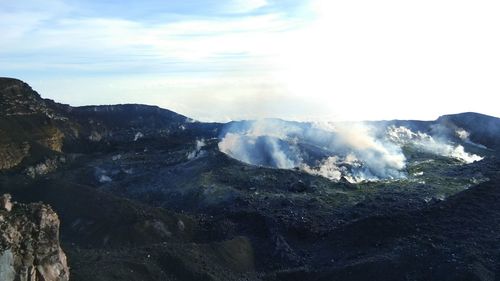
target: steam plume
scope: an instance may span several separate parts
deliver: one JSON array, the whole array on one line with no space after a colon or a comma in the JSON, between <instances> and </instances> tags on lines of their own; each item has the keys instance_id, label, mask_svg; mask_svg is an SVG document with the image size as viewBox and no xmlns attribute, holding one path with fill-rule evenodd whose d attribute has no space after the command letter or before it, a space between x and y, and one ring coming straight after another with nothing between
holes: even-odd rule
<instances>
[{"instance_id":1,"label":"steam plume","mask_svg":"<svg viewBox=\"0 0 500 281\"><path fill-rule=\"evenodd\" d=\"M444 140L437 139L425 133L419 132L414 132L407 128L402 126L399 127L391 126L387 130L387 135L392 141L401 145L412 145L418 149L433 154L453 158L459 160L465 163L471 163L477 161L484 159L477 155L465 152L463 145L455 145ZM469 134L464 129L456 133L463 141L467 141Z\"/></svg>"},{"instance_id":2,"label":"steam plume","mask_svg":"<svg viewBox=\"0 0 500 281\"><path fill-rule=\"evenodd\" d=\"M352 181L371 180L376 180L384 178L399 178L404 177L405 173L401 171L405 166L405 158L400 148L388 141L375 139L370 128L361 123L341 124L328 124L295 123L278 120L263 120L251 122L236 123L228 128L218 147L221 151L237 159L250 164L267 166L279 168L299 168L307 172L320 175L337 181L343 176Z\"/></svg>"},{"instance_id":3,"label":"steam plume","mask_svg":"<svg viewBox=\"0 0 500 281\"><path fill-rule=\"evenodd\" d=\"M419 131L415 132L403 126L378 127L359 122L355 123L306 123L290 122L274 119L256 121L234 122L226 127L219 145L219 150L234 158L249 164L286 169L298 168L311 174L318 175L334 180L339 180L343 177L351 182L370 181L385 179L398 179L406 177L406 158L401 147L411 146L420 151L433 154L456 159L466 163L482 160L480 156L465 152L464 147ZM468 140L468 132L460 131L456 135L464 141Z\"/></svg>"}]
</instances>

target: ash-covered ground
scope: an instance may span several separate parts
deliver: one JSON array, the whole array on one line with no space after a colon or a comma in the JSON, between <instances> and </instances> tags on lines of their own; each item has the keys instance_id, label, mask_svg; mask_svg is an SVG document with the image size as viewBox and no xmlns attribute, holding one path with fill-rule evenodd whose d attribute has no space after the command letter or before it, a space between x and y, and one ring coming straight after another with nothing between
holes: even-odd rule
<instances>
[{"instance_id":1,"label":"ash-covered ground","mask_svg":"<svg viewBox=\"0 0 500 281\"><path fill-rule=\"evenodd\" d=\"M226 124L198 122L164 109L141 105L71 107L43 99L26 84L15 79L0 79L0 193L9 192L19 201L48 203L60 216L62 246L68 257L72 280L496 280L500 274L500 185L500 119L475 113L445 115L434 121L390 121L355 123L303 123L272 119L268 120L232 122Z\"/></svg>"}]
</instances>

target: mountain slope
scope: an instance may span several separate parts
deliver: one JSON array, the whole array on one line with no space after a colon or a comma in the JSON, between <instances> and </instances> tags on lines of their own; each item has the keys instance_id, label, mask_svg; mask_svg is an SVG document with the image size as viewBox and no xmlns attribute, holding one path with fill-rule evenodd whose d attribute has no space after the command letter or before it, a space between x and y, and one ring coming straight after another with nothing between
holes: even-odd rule
<instances>
[{"instance_id":1,"label":"mountain slope","mask_svg":"<svg viewBox=\"0 0 500 281\"><path fill-rule=\"evenodd\" d=\"M9 192L22 202L47 202L61 217L61 238L72 272L72 280L417 280L493 280L498 271L498 254L493 246L498 242L496 216L500 215L494 204L497 193L499 164L497 159L499 118L470 113L444 116L434 121L395 121L365 122L378 130L362 130L361 142L350 142L359 136L349 129L357 124L348 124L339 131L323 129L316 124L273 120L232 122L226 124L197 122L168 110L146 105L116 105L73 107L43 99L26 84L16 79L0 79L0 192ZM403 155L404 165L398 169L402 177L350 182L346 177L328 178L328 174L355 170L362 174L368 171L361 160L370 160L373 168L385 164L378 159ZM262 165L253 165L243 157L239 160L220 145L228 134L241 144L258 146ZM283 158L288 153L300 153L302 164L309 164L309 170L300 165L276 169L274 157ZM478 156L469 161L454 157L456 153ZM354 150L361 143L375 148ZM388 139L388 132L395 132L395 140ZM383 150L394 147L394 155ZM339 159L345 156L347 160L340 164Z\"/></svg>"}]
</instances>

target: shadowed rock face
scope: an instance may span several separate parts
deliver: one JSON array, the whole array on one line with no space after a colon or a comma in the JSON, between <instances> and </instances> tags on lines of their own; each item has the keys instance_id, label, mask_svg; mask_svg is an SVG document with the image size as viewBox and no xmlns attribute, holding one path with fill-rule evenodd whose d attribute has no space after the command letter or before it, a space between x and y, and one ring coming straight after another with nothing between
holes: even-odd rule
<instances>
[{"instance_id":1,"label":"shadowed rock face","mask_svg":"<svg viewBox=\"0 0 500 281\"><path fill-rule=\"evenodd\" d=\"M175 135L180 140L186 141L191 140L193 132L209 137L217 136L218 124L197 123L186 117L171 111L154 106L132 104L122 105L71 107L72 106L57 103L48 99L44 99L26 83L16 79L0 77L0 170L34 168L47 160L58 162L58 156L62 153L84 153L111 149L117 143L136 143L142 139L163 138ZM49 166L57 166L56 162ZM32 176L34 171L28 171Z\"/></svg>"},{"instance_id":2,"label":"shadowed rock face","mask_svg":"<svg viewBox=\"0 0 500 281\"><path fill-rule=\"evenodd\" d=\"M11 204L9 195L3 195L0 201L0 280L5 281L65 281L69 280L69 270L67 265L66 256L59 244L59 220L57 214L48 206L40 203L24 204Z\"/></svg>"},{"instance_id":3,"label":"shadowed rock face","mask_svg":"<svg viewBox=\"0 0 500 281\"><path fill-rule=\"evenodd\" d=\"M57 153L62 151L64 134L56 125L57 122L62 122L64 118L56 114L55 110L51 107L52 101L42 99L39 94L32 89L29 85L16 79L0 78L0 169L7 169L15 167L27 160L32 155L37 154L45 156L51 153Z\"/></svg>"}]
</instances>

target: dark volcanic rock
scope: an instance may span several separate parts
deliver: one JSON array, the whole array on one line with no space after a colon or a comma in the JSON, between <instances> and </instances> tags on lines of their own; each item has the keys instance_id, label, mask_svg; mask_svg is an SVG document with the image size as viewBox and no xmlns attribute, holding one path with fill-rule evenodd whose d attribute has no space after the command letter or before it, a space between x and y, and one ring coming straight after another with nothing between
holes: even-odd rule
<instances>
[{"instance_id":1,"label":"dark volcanic rock","mask_svg":"<svg viewBox=\"0 0 500 281\"><path fill-rule=\"evenodd\" d=\"M351 183L344 177L335 182L297 169L281 169L245 164L221 152L218 147L224 124L197 122L174 112L153 106L135 104L73 107L42 98L26 84L18 80L1 78L0 83L0 193L11 193L21 202L44 202L51 205L61 218L61 242L68 256L72 281L150 280L358 280L494 280L500 276L499 228L500 222L499 162L495 157L500 138L498 118L471 113L444 116L435 121L393 121L371 122L382 126L404 126L415 131L446 136L455 144L464 146L465 151L483 156L484 160L468 164L408 148L403 151L407 159L407 179ZM64 255L58 245L58 218L50 208L39 203L10 205L8 196L0 198L0 281L33 277L38 281L67 280L68 274ZM308 152L305 162L313 166L325 156L325 148L307 143L300 143L300 148ZM470 133L470 139L463 139L456 132L463 129ZM241 121L241 130L247 130L252 122ZM312 126L305 123L296 126Z\"/></svg>"},{"instance_id":2,"label":"dark volcanic rock","mask_svg":"<svg viewBox=\"0 0 500 281\"><path fill-rule=\"evenodd\" d=\"M477 113L469 112L461 114L445 115L440 117L436 120L436 124L440 124L447 128L462 128L466 130L470 133L470 140L476 143L484 145L495 150L500 148L500 118L498 118Z\"/></svg>"},{"instance_id":3,"label":"dark volcanic rock","mask_svg":"<svg viewBox=\"0 0 500 281\"><path fill-rule=\"evenodd\" d=\"M48 107L45 101L41 98L39 94L32 89L29 85L17 79L5 78L0 78L0 115L6 115L4 116L15 115L19 116L24 115L40 114L53 115L54 112Z\"/></svg>"},{"instance_id":4,"label":"dark volcanic rock","mask_svg":"<svg viewBox=\"0 0 500 281\"><path fill-rule=\"evenodd\" d=\"M299 181L292 183L289 187L289 191L296 192L305 192L308 188L308 187L303 181L299 180Z\"/></svg>"},{"instance_id":5,"label":"dark volcanic rock","mask_svg":"<svg viewBox=\"0 0 500 281\"><path fill-rule=\"evenodd\" d=\"M67 120L62 116L51 106L55 102L42 99L37 92L32 89L25 83L16 79L0 78L0 170L10 169L20 165L24 162L26 166L51 157L58 153L62 152L64 135L61 124Z\"/></svg>"}]
</instances>

